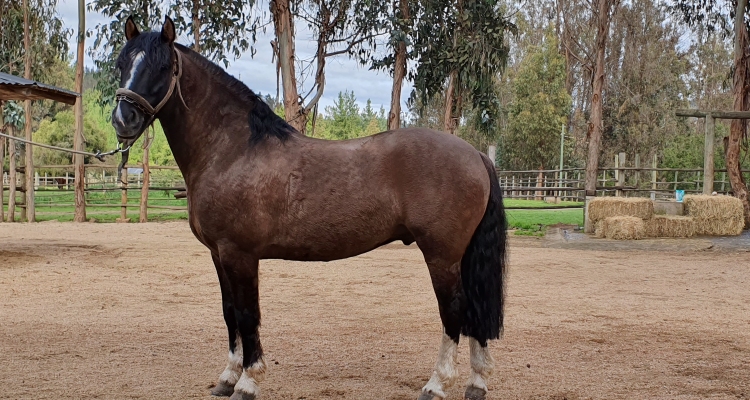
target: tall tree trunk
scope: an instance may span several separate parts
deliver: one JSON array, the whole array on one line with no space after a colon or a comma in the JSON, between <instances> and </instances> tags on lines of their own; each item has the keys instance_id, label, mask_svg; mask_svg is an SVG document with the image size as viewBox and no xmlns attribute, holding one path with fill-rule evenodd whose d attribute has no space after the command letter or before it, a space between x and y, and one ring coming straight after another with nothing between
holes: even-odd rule
<instances>
[{"instance_id":1,"label":"tall tree trunk","mask_svg":"<svg viewBox=\"0 0 750 400\"><path fill-rule=\"evenodd\" d=\"M400 126L401 100L401 92L404 78L406 74L406 42L400 40L396 48L391 103L388 119L388 130L398 129ZM405 23L410 19L408 0L399 0L399 6L401 15L401 19Z\"/></svg>"},{"instance_id":2,"label":"tall tree trunk","mask_svg":"<svg viewBox=\"0 0 750 400\"><path fill-rule=\"evenodd\" d=\"M200 3L199 5L200 0L192 0L192 21L193 27L194 43L193 50L198 53L200 53L200 32L201 24L199 12L200 10Z\"/></svg>"},{"instance_id":3,"label":"tall tree trunk","mask_svg":"<svg viewBox=\"0 0 750 400\"><path fill-rule=\"evenodd\" d=\"M78 16L79 20L78 33L76 74L75 83L75 91L80 95L76 98L75 109L75 126L74 149L82 152L84 139L83 132L83 80L84 58L85 24L85 4L84 0L78 0ZM84 156L80 154L74 154L75 194L75 207L74 222L86 222L85 196L85 181Z\"/></svg>"},{"instance_id":4,"label":"tall tree trunk","mask_svg":"<svg viewBox=\"0 0 750 400\"><path fill-rule=\"evenodd\" d=\"M585 196L596 196L596 188L601 139L603 130L602 107L602 91L604 86L605 72L605 53L610 21L610 8L613 0L599 0L598 5L598 26L596 38L596 55L593 80L593 89L590 120L588 130L588 154L586 167L585 186ZM585 231L590 232L594 230L587 218L585 222Z\"/></svg>"},{"instance_id":5,"label":"tall tree trunk","mask_svg":"<svg viewBox=\"0 0 750 400\"><path fill-rule=\"evenodd\" d=\"M298 98L295 70L295 56L293 22L291 9L289 0L272 0L270 4L271 13L273 17L274 28L279 48L279 64L281 72L284 101L285 118L289 124L299 131L304 133L306 125L306 117L300 104Z\"/></svg>"},{"instance_id":6,"label":"tall tree trunk","mask_svg":"<svg viewBox=\"0 0 750 400\"><path fill-rule=\"evenodd\" d=\"M748 0L738 0L735 16L735 40L734 75L733 79L734 87L734 111L744 111L748 110L749 97L747 87L749 83L748 58L748 34L744 19ZM745 215L745 226L750 228L750 203L748 197L748 190L741 169L740 160L741 142L746 135L747 129L747 120L732 120L727 148L726 161L727 170L734 195L742 201Z\"/></svg>"},{"instance_id":7,"label":"tall tree trunk","mask_svg":"<svg viewBox=\"0 0 750 400\"><path fill-rule=\"evenodd\" d=\"M449 77L448 87L446 90L445 108L444 119L444 131L451 134L455 134L455 126L453 112L453 108L455 100L454 92L456 84L457 70L453 69Z\"/></svg>"},{"instance_id":8,"label":"tall tree trunk","mask_svg":"<svg viewBox=\"0 0 750 400\"><path fill-rule=\"evenodd\" d=\"M25 169L26 195L26 220L29 222L35 222L34 185L33 147L33 145L27 143L25 147L26 151ZM28 0L24 0L24 30L25 66L24 77L31 80L31 54ZM32 141L32 131L31 100L25 100L25 136L28 141Z\"/></svg>"}]
</instances>

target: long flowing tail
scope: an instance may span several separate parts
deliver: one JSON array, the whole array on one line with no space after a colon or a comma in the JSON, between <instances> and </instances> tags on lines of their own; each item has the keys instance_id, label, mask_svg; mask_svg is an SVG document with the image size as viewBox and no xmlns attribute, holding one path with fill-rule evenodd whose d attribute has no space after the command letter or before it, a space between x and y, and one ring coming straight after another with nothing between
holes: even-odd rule
<instances>
[{"instance_id":1,"label":"long flowing tail","mask_svg":"<svg viewBox=\"0 0 750 400\"><path fill-rule=\"evenodd\" d=\"M502 193L493 163L482 154L483 159L490 179L490 193L484 216L475 231L461 262L461 274L463 287L466 298L466 309L462 334L475 338L484 347L488 340L499 339L503 329L506 267L507 263L507 245L506 220L502 197Z\"/></svg>"}]
</instances>

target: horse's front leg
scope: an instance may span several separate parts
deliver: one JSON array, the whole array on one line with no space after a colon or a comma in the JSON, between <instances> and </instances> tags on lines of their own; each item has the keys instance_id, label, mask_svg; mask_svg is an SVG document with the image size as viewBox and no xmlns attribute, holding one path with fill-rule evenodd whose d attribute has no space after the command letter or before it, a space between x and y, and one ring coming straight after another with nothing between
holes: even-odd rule
<instances>
[{"instance_id":1,"label":"horse's front leg","mask_svg":"<svg viewBox=\"0 0 750 400\"><path fill-rule=\"evenodd\" d=\"M212 257L218 276L221 290L223 315L227 326L229 346L228 362L226 367L220 376L217 385L211 390L211 394L215 396L231 396L234 392L234 387L239 379L242 372L242 365L243 359L242 344L239 336L229 282L225 272L221 265L218 255L212 253Z\"/></svg>"},{"instance_id":2,"label":"horse's front leg","mask_svg":"<svg viewBox=\"0 0 750 400\"><path fill-rule=\"evenodd\" d=\"M233 250L220 249L220 261L229 285L232 298L235 319L240 336L240 340L242 348L242 372L234 387L234 393L229 400L254 400L258 398L260 392L259 383L264 379L266 367L259 336L260 316L258 285L258 259L245 253Z\"/></svg>"}]
</instances>

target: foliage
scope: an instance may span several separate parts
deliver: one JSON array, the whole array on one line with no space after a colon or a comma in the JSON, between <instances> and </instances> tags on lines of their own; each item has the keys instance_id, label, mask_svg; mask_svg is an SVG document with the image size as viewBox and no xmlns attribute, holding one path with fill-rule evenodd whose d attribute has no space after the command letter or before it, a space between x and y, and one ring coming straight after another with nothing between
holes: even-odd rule
<instances>
[{"instance_id":1,"label":"foliage","mask_svg":"<svg viewBox=\"0 0 750 400\"><path fill-rule=\"evenodd\" d=\"M15 101L8 101L4 103L4 125L11 126L17 131L23 130L25 123L24 107Z\"/></svg>"},{"instance_id":2,"label":"foliage","mask_svg":"<svg viewBox=\"0 0 750 400\"><path fill-rule=\"evenodd\" d=\"M565 87L565 62L557 49L558 43L552 32L549 32L541 46L532 48L521 63L513 84L515 95L509 111L509 128L502 137L503 165L510 168L521 169L549 168L559 162L560 132L571 107L571 98Z\"/></svg>"},{"instance_id":3,"label":"foliage","mask_svg":"<svg viewBox=\"0 0 750 400\"><path fill-rule=\"evenodd\" d=\"M29 23L31 54L31 75L35 80L48 81L47 73L50 66L67 55L68 49L68 37L70 33L64 29L62 20L56 12L57 0L29 0ZM16 75L22 76L24 69L24 23L23 3L19 1L0 0L0 71Z\"/></svg>"},{"instance_id":4,"label":"foliage","mask_svg":"<svg viewBox=\"0 0 750 400\"><path fill-rule=\"evenodd\" d=\"M111 19L108 23L98 24L95 28L95 39L93 48L88 52L93 57L96 68L97 88L102 94L102 103L111 104L114 98L114 93L119 85L119 75L115 69L116 58L125 42L124 26L128 17L132 16L139 29L147 30L149 27L158 26L162 19L162 9L168 6L178 31L193 33L193 19L185 17L192 14L194 2L201 13L198 17L200 21L201 53L215 61L222 62L227 66L229 53L236 59L254 43L259 23L259 19L252 19L250 10L253 2L235 0L218 2L210 0L185 0L174 2L167 2L163 0L93 0L88 6L88 10L98 12Z\"/></svg>"},{"instance_id":5,"label":"foliage","mask_svg":"<svg viewBox=\"0 0 750 400\"><path fill-rule=\"evenodd\" d=\"M448 78L454 70L457 74L456 87L475 111L471 122L483 132L489 133L495 129L500 110L494 83L497 76L501 73L507 62L509 51L506 39L506 31L515 32L515 27L504 15L503 3L495 0L438 0L422 2L423 6L417 13L413 41L412 58L416 60L417 66L410 76L415 85L412 97L420 97L420 102L424 104L442 92ZM459 99L457 108L460 115L462 98Z\"/></svg>"},{"instance_id":6,"label":"foliage","mask_svg":"<svg viewBox=\"0 0 750 400\"><path fill-rule=\"evenodd\" d=\"M42 121L38 129L33 135L33 140L39 142L65 148L73 148L74 134L74 116L73 112L68 110L57 113L54 120L46 119ZM106 132L98 128L91 118L85 115L84 120L85 151L94 152L98 150L105 150L107 143ZM72 163L72 154L45 148L39 148L34 150L34 161L36 165L64 165ZM94 159L87 155L84 159L88 164Z\"/></svg>"},{"instance_id":7,"label":"foliage","mask_svg":"<svg viewBox=\"0 0 750 400\"><path fill-rule=\"evenodd\" d=\"M604 116L608 126L604 129L603 141L605 145L604 160L611 160L617 152L627 150L632 156L639 153L642 159L650 159L658 149L663 149L674 137L687 134L688 130L685 118L677 118L674 114L674 109L687 108L688 89L682 75L689 69L685 53L676 46L681 37L681 30L671 23L663 21L667 17L658 5L648 0L638 0L622 6L613 22L613 33L611 37L611 58L623 57L610 79L609 90L604 107ZM640 22L640 27L634 28L634 21Z\"/></svg>"},{"instance_id":8,"label":"foliage","mask_svg":"<svg viewBox=\"0 0 750 400\"><path fill-rule=\"evenodd\" d=\"M704 165L704 134L688 134L674 137L666 146L663 151L663 157L660 166L666 168L696 168ZM723 147L720 140L715 143L714 165L716 169L723 169L725 165ZM721 137L723 133L726 133L726 128L716 125L718 136Z\"/></svg>"}]
</instances>

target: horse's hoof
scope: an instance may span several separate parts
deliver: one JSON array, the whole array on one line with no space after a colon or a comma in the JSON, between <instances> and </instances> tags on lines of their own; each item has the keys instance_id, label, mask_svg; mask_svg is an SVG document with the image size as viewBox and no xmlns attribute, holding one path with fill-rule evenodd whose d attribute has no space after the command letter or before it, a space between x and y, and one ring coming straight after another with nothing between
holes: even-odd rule
<instances>
[{"instance_id":1,"label":"horse's hoof","mask_svg":"<svg viewBox=\"0 0 750 400\"><path fill-rule=\"evenodd\" d=\"M211 391L211 395L214 396L227 397L231 396L234 392L234 386L230 386L230 385L224 382L219 382Z\"/></svg>"},{"instance_id":2,"label":"horse's hoof","mask_svg":"<svg viewBox=\"0 0 750 400\"><path fill-rule=\"evenodd\" d=\"M433 394L426 392L422 392L418 399L419 400L441 400L443 399L438 396L434 396Z\"/></svg>"},{"instance_id":3,"label":"horse's hoof","mask_svg":"<svg viewBox=\"0 0 750 400\"><path fill-rule=\"evenodd\" d=\"M241 392L235 391L232 395L229 400L256 400L256 395L254 394L249 394Z\"/></svg>"},{"instance_id":4,"label":"horse's hoof","mask_svg":"<svg viewBox=\"0 0 750 400\"><path fill-rule=\"evenodd\" d=\"M472 386L468 386L466 389L465 394L465 400L485 400L486 396L486 391L483 389L476 387Z\"/></svg>"}]
</instances>

